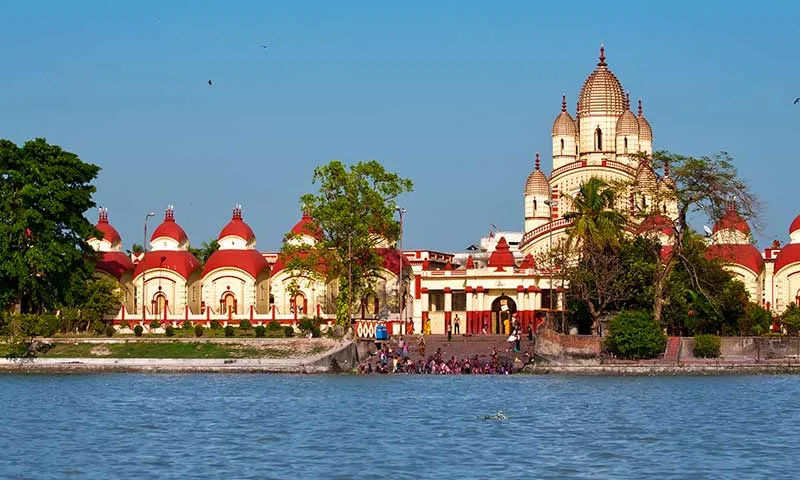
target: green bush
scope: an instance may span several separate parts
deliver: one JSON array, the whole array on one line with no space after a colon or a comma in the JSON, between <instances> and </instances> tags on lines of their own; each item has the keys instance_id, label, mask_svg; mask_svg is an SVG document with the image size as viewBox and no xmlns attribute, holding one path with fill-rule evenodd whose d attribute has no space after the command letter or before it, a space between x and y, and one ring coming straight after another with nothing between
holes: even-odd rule
<instances>
[{"instance_id":1,"label":"green bush","mask_svg":"<svg viewBox=\"0 0 800 480\"><path fill-rule=\"evenodd\" d=\"M171 325L167 325L165 329L165 333L167 337L173 337L175 334L175 329Z\"/></svg>"},{"instance_id":2,"label":"green bush","mask_svg":"<svg viewBox=\"0 0 800 480\"><path fill-rule=\"evenodd\" d=\"M294 330L292 326L284 326L283 328L283 332L285 337L293 337L294 335Z\"/></svg>"},{"instance_id":3,"label":"green bush","mask_svg":"<svg viewBox=\"0 0 800 480\"><path fill-rule=\"evenodd\" d=\"M215 330L221 329L222 327L221 323L215 320L212 320L210 323L210 329Z\"/></svg>"},{"instance_id":4,"label":"green bush","mask_svg":"<svg viewBox=\"0 0 800 480\"><path fill-rule=\"evenodd\" d=\"M204 327L201 325L196 325L194 328L194 333L195 337L202 337L202 336L204 332Z\"/></svg>"},{"instance_id":5,"label":"green bush","mask_svg":"<svg viewBox=\"0 0 800 480\"><path fill-rule=\"evenodd\" d=\"M317 318L312 319L308 318L302 318L299 323L298 328L300 329L302 336L308 336L309 333L316 338L321 336L320 324L322 323L321 319Z\"/></svg>"},{"instance_id":6,"label":"green bush","mask_svg":"<svg viewBox=\"0 0 800 480\"><path fill-rule=\"evenodd\" d=\"M248 330L252 328L252 326L251 322L247 319L242 319L239 326L241 330Z\"/></svg>"},{"instance_id":7,"label":"green bush","mask_svg":"<svg viewBox=\"0 0 800 480\"><path fill-rule=\"evenodd\" d=\"M791 302L787 309L783 314L781 318L781 323L789 335L797 335L800 330L800 307Z\"/></svg>"},{"instance_id":8,"label":"green bush","mask_svg":"<svg viewBox=\"0 0 800 480\"><path fill-rule=\"evenodd\" d=\"M750 302L745 308L744 315L738 319L737 324L740 335L759 335L764 332L769 330L772 322L772 317L770 312L756 303Z\"/></svg>"},{"instance_id":9,"label":"green bush","mask_svg":"<svg viewBox=\"0 0 800 480\"><path fill-rule=\"evenodd\" d=\"M654 358L662 354L666 345L666 336L662 331L659 325L654 321L649 313L638 311L625 311L613 318L609 324L608 329L609 334L605 341L607 349L621 358L630 359L643 359Z\"/></svg>"},{"instance_id":10,"label":"green bush","mask_svg":"<svg viewBox=\"0 0 800 480\"><path fill-rule=\"evenodd\" d=\"M3 319L0 323L0 327L5 335L16 335L24 337L29 337L40 336L49 337L53 335L58 331L60 323L60 319L54 315L44 314L26 314L6 313L2 315Z\"/></svg>"},{"instance_id":11,"label":"green bush","mask_svg":"<svg viewBox=\"0 0 800 480\"><path fill-rule=\"evenodd\" d=\"M720 338L717 336L709 334L705 334L701 335L694 336L694 357L711 358L715 358L720 356L721 342Z\"/></svg>"},{"instance_id":12,"label":"green bush","mask_svg":"<svg viewBox=\"0 0 800 480\"><path fill-rule=\"evenodd\" d=\"M227 325L224 330L224 333L225 337L234 337L235 335L235 328L231 325Z\"/></svg>"},{"instance_id":13,"label":"green bush","mask_svg":"<svg viewBox=\"0 0 800 480\"><path fill-rule=\"evenodd\" d=\"M192 330L193 327L191 321L190 322L187 318L182 324L182 329L185 330Z\"/></svg>"},{"instance_id":14,"label":"green bush","mask_svg":"<svg viewBox=\"0 0 800 480\"><path fill-rule=\"evenodd\" d=\"M105 330L105 334L107 337L111 337L114 335L115 331L115 329L113 325L110 324L106 326Z\"/></svg>"},{"instance_id":15,"label":"green bush","mask_svg":"<svg viewBox=\"0 0 800 480\"><path fill-rule=\"evenodd\" d=\"M255 336L258 337L265 337L266 333L266 328L262 325L260 325L255 327Z\"/></svg>"},{"instance_id":16,"label":"green bush","mask_svg":"<svg viewBox=\"0 0 800 480\"><path fill-rule=\"evenodd\" d=\"M143 333L143 328L141 325L137 324L134 328L134 333L136 337L141 337Z\"/></svg>"},{"instance_id":17,"label":"green bush","mask_svg":"<svg viewBox=\"0 0 800 480\"><path fill-rule=\"evenodd\" d=\"M131 328L130 323L129 321L125 320L124 320L120 323L119 328L122 329L129 329Z\"/></svg>"},{"instance_id":18,"label":"green bush","mask_svg":"<svg viewBox=\"0 0 800 480\"><path fill-rule=\"evenodd\" d=\"M271 331L276 330L281 330L282 328L280 324L277 320L274 320L270 321L267 327L267 329Z\"/></svg>"},{"instance_id":19,"label":"green bush","mask_svg":"<svg viewBox=\"0 0 800 480\"><path fill-rule=\"evenodd\" d=\"M157 329L161 327L161 323L157 320L152 320L150 324L150 328L153 329Z\"/></svg>"}]
</instances>

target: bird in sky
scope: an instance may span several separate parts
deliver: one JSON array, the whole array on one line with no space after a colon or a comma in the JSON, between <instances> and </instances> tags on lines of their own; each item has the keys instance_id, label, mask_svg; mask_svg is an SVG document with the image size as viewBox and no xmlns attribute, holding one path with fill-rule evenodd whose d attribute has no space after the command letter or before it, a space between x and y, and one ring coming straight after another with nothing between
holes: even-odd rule
<instances>
[{"instance_id":1,"label":"bird in sky","mask_svg":"<svg viewBox=\"0 0 800 480\"><path fill-rule=\"evenodd\" d=\"M270 46L270 42L265 42L260 45L261 47L262 48L266 49Z\"/></svg>"},{"instance_id":2,"label":"bird in sky","mask_svg":"<svg viewBox=\"0 0 800 480\"><path fill-rule=\"evenodd\" d=\"M212 80L208 80L208 85L211 86L213 85Z\"/></svg>"},{"instance_id":3,"label":"bird in sky","mask_svg":"<svg viewBox=\"0 0 800 480\"><path fill-rule=\"evenodd\" d=\"M794 104L796 104L800 102L800 97L799 97L794 100Z\"/></svg>"}]
</instances>

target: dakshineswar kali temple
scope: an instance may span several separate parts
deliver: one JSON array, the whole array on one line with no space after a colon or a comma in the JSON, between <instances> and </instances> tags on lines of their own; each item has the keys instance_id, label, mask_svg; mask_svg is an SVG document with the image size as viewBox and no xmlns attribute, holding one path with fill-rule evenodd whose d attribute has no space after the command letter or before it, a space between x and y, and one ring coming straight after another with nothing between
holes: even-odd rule
<instances>
[{"instance_id":1,"label":"dakshineswar kali temple","mask_svg":"<svg viewBox=\"0 0 800 480\"><path fill-rule=\"evenodd\" d=\"M379 274L372 280L370 293L356 307L357 333L370 337L377 323L387 322L394 333L427 331L444 334L457 320L461 333L508 333L508 322L515 315L524 328L540 324L546 312L562 310L564 286L558 275L536 261L557 242L565 238L571 222L563 217L572 208L570 200L587 179L596 176L610 183L621 181L635 186L618 199L618 208L652 213L633 230L638 234L656 236L666 250L670 247L672 231L666 226L677 214L675 204L659 204L653 193L670 186L669 170L660 176L645 159L653 152L653 132L639 100L636 115L631 110L629 96L609 67L602 46L598 63L582 84L573 118L564 95L552 128L552 168L548 176L542 169L538 153L524 187L524 232L495 232L464 253L446 253L427 250L399 250L393 245L383 245L377 250L383 261ZM97 274L110 276L119 282L124 304L113 320L118 325L139 323L147 327L153 319L177 325L185 320L205 325L213 320L234 325L246 319L256 325L275 321L294 326L300 318L318 316L330 322L335 318L335 285L290 269L281 253L256 250L256 236L244 220L241 207L237 206L217 237L220 248L202 265L189 250L189 238L176 221L173 207L167 208L163 222L152 232L149 252L129 255L122 251L120 234L110 225L107 211L101 208L97 227L103 239L93 238L89 242L98 253ZM778 315L792 302L800 302L800 215L791 223L789 243L783 246L776 242L761 253L751 242L750 229L732 205L714 227L706 255L723 259L727 268L744 283L752 299ZM303 214L285 241L315 243L320 234L309 215Z\"/></svg>"}]
</instances>

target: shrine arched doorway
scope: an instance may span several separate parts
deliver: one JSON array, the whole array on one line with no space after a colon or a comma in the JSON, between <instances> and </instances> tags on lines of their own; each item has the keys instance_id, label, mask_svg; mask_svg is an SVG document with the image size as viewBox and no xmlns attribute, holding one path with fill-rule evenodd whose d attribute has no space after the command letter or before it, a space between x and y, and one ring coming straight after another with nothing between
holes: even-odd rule
<instances>
[{"instance_id":1,"label":"shrine arched doorway","mask_svg":"<svg viewBox=\"0 0 800 480\"><path fill-rule=\"evenodd\" d=\"M502 334L506 335L510 334L510 328L512 317L517 311L517 307L515 301L510 297L506 295L502 295L494 300L491 307L491 312L490 333L495 334Z\"/></svg>"}]
</instances>

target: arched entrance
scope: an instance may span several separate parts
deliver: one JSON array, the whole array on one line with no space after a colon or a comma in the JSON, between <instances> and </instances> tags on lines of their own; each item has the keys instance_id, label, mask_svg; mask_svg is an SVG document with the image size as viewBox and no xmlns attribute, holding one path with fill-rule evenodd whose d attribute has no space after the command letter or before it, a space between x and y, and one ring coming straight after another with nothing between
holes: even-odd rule
<instances>
[{"instance_id":1,"label":"arched entrance","mask_svg":"<svg viewBox=\"0 0 800 480\"><path fill-rule=\"evenodd\" d=\"M237 302L235 296L232 292L225 292L222 297L220 301L220 312L223 314L237 314Z\"/></svg>"},{"instance_id":2,"label":"arched entrance","mask_svg":"<svg viewBox=\"0 0 800 480\"><path fill-rule=\"evenodd\" d=\"M493 301L491 308L492 314L490 325L490 333L495 334L502 334L506 335L510 334L510 327L512 316L516 313L517 309L515 301L506 295L502 295Z\"/></svg>"},{"instance_id":3,"label":"arched entrance","mask_svg":"<svg viewBox=\"0 0 800 480\"><path fill-rule=\"evenodd\" d=\"M290 299L290 308L291 312L300 315L305 315L307 312L307 300L305 296L302 292L298 292L295 296Z\"/></svg>"},{"instance_id":4,"label":"arched entrance","mask_svg":"<svg viewBox=\"0 0 800 480\"><path fill-rule=\"evenodd\" d=\"M152 301L152 306L153 314L158 315L163 314L168 304L166 294L159 292L154 297Z\"/></svg>"}]
</instances>

